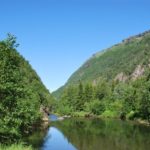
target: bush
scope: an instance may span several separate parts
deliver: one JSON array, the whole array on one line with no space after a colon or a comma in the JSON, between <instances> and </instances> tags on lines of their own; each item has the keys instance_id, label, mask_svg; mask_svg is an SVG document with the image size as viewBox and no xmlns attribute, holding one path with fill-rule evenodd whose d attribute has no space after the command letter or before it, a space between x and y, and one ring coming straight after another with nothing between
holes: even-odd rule
<instances>
[{"instance_id":1,"label":"bush","mask_svg":"<svg viewBox=\"0 0 150 150\"><path fill-rule=\"evenodd\" d=\"M85 111L92 113L96 115L101 115L105 110L105 106L103 102L98 100L98 99L94 100L89 102L90 103L85 103Z\"/></svg>"},{"instance_id":2,"label":"bush","mask_svg":"<svg viewBox=\"0 0 150 150\"><path fill-rule=\"evenodd\" d=\"M75 117L86 117L84 116L88 115L88 113L83 111L79 111L81 112L74 112L71 114Z\"/></svg>"},{"instance_id":3,"label":"bush","mask_svg":"<svg viewBox=\"0 0 150 150\"><path fill-rule=\"evenodd\" d=\"M110 110L105 110L102 114L101 116L105 118L114 118L118 117L118 113L114 111Z\"/></svg>"},{"instance_id":4,"label":"bush","mask_svg":"<svg viewBox=\"0 0 150 150\"><path fill-rule=\"evenodd\" d=\"M137 113L133 111L129 111L131 112L126 115L127 119L132 120L134 120L136 118L137 114Z\"/></svg>"},{"instance_id":5,"label":"bush","mask_svg":"<svg viewBox=\"0 0 150 150\"><path fill-rule=\"evenodd\" d=\"M57 112L62 115L71 115L72 113L72 108L67 105L64 106L64 105L57 107Z\"/></svg>"},{"instance_id":6,"label":"bush","mask_svg":"<svg viewBox=\"0 0 150 150\"><path fill-rule=\"evenodd\" d=\"M15 144L8 146L0 145L0 150L32 150L34 149L30 146L25 146L22 144Z\"/></svg>"}]
</instances>

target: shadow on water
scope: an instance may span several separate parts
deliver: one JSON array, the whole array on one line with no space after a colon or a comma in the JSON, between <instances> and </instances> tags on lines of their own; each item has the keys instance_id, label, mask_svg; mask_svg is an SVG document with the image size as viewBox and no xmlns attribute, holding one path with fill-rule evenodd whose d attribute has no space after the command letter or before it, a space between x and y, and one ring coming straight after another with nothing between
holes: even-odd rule
<instances>
[{"instance_id":1,"label":"shadow on water","mask_svg":"<svg viewBox=\"0 0 150 150\"><path fill-rule=\"evenodd\" d=\"M62 121L59 121L51 122L48 130L41 147L42 150L149 150L150 144L150 128L148 127L143 126L134 124L129 122L116 120L110 120L90 119L73 118L71 119L66 119Z\"/></svg>"}]
</instances>

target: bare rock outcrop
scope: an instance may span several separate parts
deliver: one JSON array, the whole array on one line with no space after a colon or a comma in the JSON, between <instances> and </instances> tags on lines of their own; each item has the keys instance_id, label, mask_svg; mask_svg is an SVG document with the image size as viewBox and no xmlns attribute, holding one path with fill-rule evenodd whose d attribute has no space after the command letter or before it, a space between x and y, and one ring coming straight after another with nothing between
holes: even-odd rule
<instances>
[{"instance_id":1,"label":"bare rock outcrop","mask_svg":"<svg viewBox=\"0 0 150 150\"><path fill-rule=\"evenodd\" d=\"M118 74L117 75L114 80L116 81L120 81L124 82L129 78L122 72Z\"/></svg>"},{"instance_id":2,"label":"bare rock outcrop","mask_svg":"<svg viewBox=\"0 0 150 150\"><path fill-rule=\"evenodd\" d=\"M49 118L48 117L49 113L47 109L48 108L46 108L42 106L40 107L40 111L42 115L42 121L45 122L49 122Z\"/></svg>"},{"instance_id":3,"label":"bare rock outcrop","mask_svg":"<svg viewBox=\"0 0 150 150\"><path fill-rule=\"evenodd\" d=\"M143 75L145 70L144 67L143 67L140 65L138 65L135 69L134 71L131 75L131 79L134 80L135 80Z\"/></svg>"}]
</instances>

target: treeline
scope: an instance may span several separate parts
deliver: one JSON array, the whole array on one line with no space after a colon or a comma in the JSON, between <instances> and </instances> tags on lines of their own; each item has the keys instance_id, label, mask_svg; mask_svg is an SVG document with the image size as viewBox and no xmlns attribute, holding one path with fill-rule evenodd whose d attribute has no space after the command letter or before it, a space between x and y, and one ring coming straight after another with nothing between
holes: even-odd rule
<instances>
[{"instance_id":1,"label":"treeline","mask_svg":"<svg viewBox=\"0 0 150 150\"><path fill-rule=\"evenodd\" d=\"M42 83L40 79L29 63L16 51L18 44L16 44L16 38L8 33L7 39L0 42L0 139L1 143L10 143L20 141L24 135L27 135L31 133L35 124L40 121L42 116L40 110L40 106L50 106L51 100L52 98L48 91Z\"/></svg>"},{"instance_id":2,"label":"treeline","mask_svg":"<svg viewBox=\"0 0 150 150\"><path fill-rule=\"evenodd\" d=\"M139 40L139 38L134 38L129 42L121 43L113 46L103 51L101 51L97 53L92 57L85 62L78 70L74 72L68 80L66 84L53 93L53 94L56 98L60 96L65 88L69 85L78 84L79 79L80 80L85 83L86 82L93 82L95 79L104 78L110 81L114 79L115 79L118 74L123 73L124 80L126 80L130 79L135 71L137 66L144 66L148 67L150 62L149 60L150 58L150 32L142 33L143 37L142 35Z\"/></svg>"},{"instance_id":3,"label":"treeline","mask_svg":"<svg viewBox=\"0 0 150 150\"><path fill-rule=\"evenodd\" d=\"M130 81L127 83L119 82L117 81L109 82L104 79L103 79L95 85L88 83L84 84L81 82L76 86L70 86L64 90L60 100L58 102L56 106L56 108L57 112L61 114L72 115L83 115L85 116L96 115L104 117L113 117L117 118L120 117L123 119L127 118L130 119L140 118L143 119L150 121L150 70L147 70L145 74L146 75L141 78L140 78L135 81Z\"/></svg>"}]
</instances>

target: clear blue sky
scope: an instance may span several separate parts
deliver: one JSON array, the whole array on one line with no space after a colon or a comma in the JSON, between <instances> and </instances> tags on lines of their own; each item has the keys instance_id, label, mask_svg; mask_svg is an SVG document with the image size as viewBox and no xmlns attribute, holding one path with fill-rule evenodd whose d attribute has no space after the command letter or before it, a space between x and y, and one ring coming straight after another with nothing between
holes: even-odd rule
<instances>
[{"instance_id":1,"label":"clear blue sky","mask_svg":"<svg viewBox=\"0 0 150 150\"><path fill-rule=\"evenodd\" d=\"M18 50L30 63L37 72L46 86L51 91L55 90L64 84L72 73L90 57L94 53L119 42L123 39L127 37L144 31L150 29L150 0L0 0L0 39L6 38L6 33L9 32L17 36L20 46Z\"/></svg>"}]
</instances>

